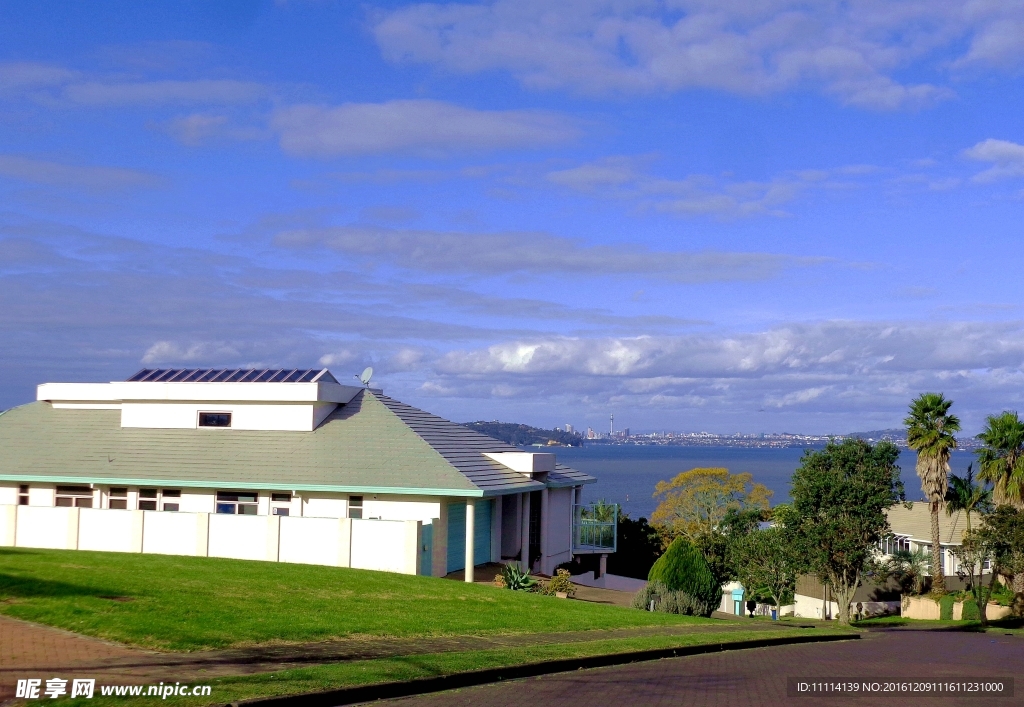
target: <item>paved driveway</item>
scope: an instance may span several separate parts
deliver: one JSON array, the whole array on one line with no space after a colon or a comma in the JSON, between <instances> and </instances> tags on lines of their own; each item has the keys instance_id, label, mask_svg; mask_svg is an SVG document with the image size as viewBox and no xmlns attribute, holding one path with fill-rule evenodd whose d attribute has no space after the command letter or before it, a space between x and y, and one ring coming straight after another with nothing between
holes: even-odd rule
<instances>
[{"instance_id":1,"label":"paved driveway","mask_svg":"<svg viewBox=\"0 0 1024 707\"><path fill-rule=\"evenodd\" d=\"M430 707L553 705L591 705L597 707L693 707L807 705L836 705L853 707L861 705L980 705L1024 705L1024 637L993 634L923 631L894 631L869 634L858 641L743 650L575 672L395 700L395 707ZM982 698L974 696L940 697L933 695L794 697L787 693L787 677L972 679L1017 676L1016 697Z\"/></svg>"}]
</instances>

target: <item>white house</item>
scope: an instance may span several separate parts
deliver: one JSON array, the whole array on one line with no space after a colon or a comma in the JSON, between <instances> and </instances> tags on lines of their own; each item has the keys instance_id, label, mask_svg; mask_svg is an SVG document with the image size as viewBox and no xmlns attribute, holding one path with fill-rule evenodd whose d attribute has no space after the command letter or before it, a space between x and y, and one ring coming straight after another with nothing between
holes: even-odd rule
<instances>
[{"instance_id":1,"label":"white house","mask_svg":"<svg viewBox=\"0 0 1024 707\"><path fill-rule=\"evenodd\" d=\"M900 550L931 553L931 519L929 503L919 501L908 508L900 503L885 510L891 532L878 543L878 557L885 558ZM954 589L964 585L957 575L958 563L951 550L961 545L966 527L966 519L962 511L949 516L943 509L939 516L940 538L940 560L943 564L947 588ZM838 614L838 604L815 578L807 576L799 578L795 596L795 616L811 618L835 618ZM854 607L860 602L864 614L898 613L901 601L893 587L878 587L868 583L859 587L852 601ZM986 566L982 572L990 571Z\"/></svg>"},{"instance_id":2,"label":"white house","mask_svg":"<svg viewBox=\"0 0 1024 707\"><path fill-rule=\"evenodd\" d=\"M595 478L556 463L555 453L529 453L387 397L380 390L339 384L328 370L228 369L144 369L125 381L93 384L48 383L38 386L37 401L0 414L0 545L212 556L357 567L441 576L462 569L471 582L474 564L516 559L545 574L577 553L610 552L610 548L584 544L586 516L580 509L581 488Z\"/></svg>"}]
</instances>

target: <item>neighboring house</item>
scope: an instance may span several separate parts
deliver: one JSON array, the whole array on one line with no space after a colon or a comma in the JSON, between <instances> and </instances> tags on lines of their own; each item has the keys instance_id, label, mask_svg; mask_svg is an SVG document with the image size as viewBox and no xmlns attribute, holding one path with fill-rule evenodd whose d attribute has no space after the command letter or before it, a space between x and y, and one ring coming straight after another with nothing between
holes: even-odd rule
<instances>
[{"instance_id":1,"label":"neighboring house","mask_svg":"<svg viewBox=\"0 0 1024 707\"><path fill-rule=\"evenodd\" d=\"M891 530L889 535L878 543L879 557L887 557L899 550L931 552L931 517L928 502L915 502L909 509L901 504L893 506L886 511ZM835 618L838 614L838 605L817 579L811 576L801 576L797 582L795 601L795 616L808 618ZM950 517L943 509L939 515L941 558L948 589L962 589L964 583L957 577L958 562L950 550L960 545L966 528L966 519L963 513L955 513ZM854 609L859 602L864 614L898 613L900 606L899 588L890 583L882 587L866 582L857 589L852 602Z\"/></svg>"},{"instance_id":2,"label":"neighboring house","mask_svg":"<svg viewBox=\"0 0 1024 707\"><path fill-rule=\"evenodd\" d=\"M37 401L0 413L0 545L218 556L368 568L438 576L463 569L471 582L473 565L502 560L526 560L532 569L546 573L575 554L611 552L611 548L580 542L590 536L580 504L582 486L596 479L556 462L554 453L529 453L387 397L380 390L339 384L327 369L295 370L144 369L126 381L97 384L49 383L38 386Z\"/></svg>"}]
</instances>

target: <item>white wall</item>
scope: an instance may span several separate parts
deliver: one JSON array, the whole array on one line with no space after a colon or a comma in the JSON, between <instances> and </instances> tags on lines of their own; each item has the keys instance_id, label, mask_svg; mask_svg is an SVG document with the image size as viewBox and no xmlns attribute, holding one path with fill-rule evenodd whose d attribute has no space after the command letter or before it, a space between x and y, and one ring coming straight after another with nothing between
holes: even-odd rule
<instances>
[{"instance_id":1,"label":"white wall","mask_svg":"<svg viewBox=\"0 0 1024 707\"><path fill-rule=\"evenodd\" d=\"M16 539L17 509L16 505L12 504L8 505L0 505L0 546L10 547L15 545Z\"/></svg>"},{"instance_id":2,"label":"white wall","mask_svg":"<svg viewBox=\"0 0 1024 707\"><path fill-rule=\"evenodd\" d=\"M79 509L75 508L29 506L17 506L16 537L17 547L61 549L77 549Z\"/></svg>"},{"instance_id":3,"label":"white wall","mask_svg":"<svg viewBox=\"0 0 1024 707\"><path fill-rule=\"evenodd\" d=\"M350 563L351 537L351 520L330 518L304 518L287 516L280 519L279 550L278 560L282 562L348 567Z\"/></svg>"},{"instance_id":4,"label":"white wall","mask_svg":"<svg viewBox=\"0 0 1024 707\"><path fill-rule=\"evenodd\" d=\"M310 431L314 429L314 423L321 421L335 408L335 404L295 403L262 404L256 403L222 402L126 402L122 404L121 427L129 428L197 429L199 412L231 412L231 428L202 428L203 433L228 433L232 430L265 430Z\"/></svg>"},{"instance_id":5,"label":"white wall","mask_svg":"<svg viewBox=\"0 0 1024 707\"><path fill-rule=\"evenodd\" d=\"M251 516L214 514L209 516L209 535L208 556L239 559L278 561L279 525L280 516Z\"/></svg>"},{"instance_id":6,"label":"white wall","mask_svg":"<svg viewBox=\"0 0 1024 707\"><path fill-rule=\"evenodd\" d=\"M547 515L548 523L546 530L548 534L547 547L548 555L552 558L551 563L552 567L562 562L569 561L571 549L573 488L569 488L549 489L548 495L549 511Z\"/></svg>"},{"instance_id":7,"label":"white wall","mask_svg":"<svg viewBox=\"0 0 1024 707\"><path fill-rule=\"evenodd\" d=\"M0 485L0 504L16 505L18 502L18 493L19 485Z\"/></svg>"},{"instance_id":8,"label":"white wall","mask_svg":"<svg viewBox=\"0 0 1024 707\"><path fill-rule=\"evenodd\" d=\"M302 516L307 517L342 518L347 516L347 511L348 495L332 495L326 494L322 496L314 497L304 496L302 506Z\"/></svg>"},{"instance_id":9,"label":"white wall","mask_svg":"<svg viewBox=\"0 0 1024 707\"><path fill-rule=\"evenodd\" d=\"M204 513L172 513L157 511L145 511L143 523L143 553L196 556L206 556L208 547L209 515Z\"/></svg>"},{"instance_id":10,"label":"white wall","mask_svg":"<svg viewBox=\"0 0 1024 707\"><path fill-rule=\"evenodd\" d=\"M364 504L363 519L378 518L385 520L418 520L422 522L429 523L431 519L439 517L441 504L439 499L435 497L409 497L400 499L384 497L364 496Z\"/></svg>"},{"instance_id":11,"label":"white wall","mask_svg":"<svg viewBox=\"0 0 1024 707\"><path fill-rule=\"evenodd\" d=\"M352 536L351 567L394 572L406 574L418 574L420 521L380 521L358 519L352 521Z\"/></svg>"},{"instance_id":12,"label":"white wall","mask_svg":"<svg viewBox=\"0 0 1024 707\"><path fill-rule=\"evenodd\" d=\"M80 512L78 538L78 549L83 550L125 552L141 552L143 548L143 511L131 510L115 510L91 508L81 508Z\"/></svg>"}]
</instances>

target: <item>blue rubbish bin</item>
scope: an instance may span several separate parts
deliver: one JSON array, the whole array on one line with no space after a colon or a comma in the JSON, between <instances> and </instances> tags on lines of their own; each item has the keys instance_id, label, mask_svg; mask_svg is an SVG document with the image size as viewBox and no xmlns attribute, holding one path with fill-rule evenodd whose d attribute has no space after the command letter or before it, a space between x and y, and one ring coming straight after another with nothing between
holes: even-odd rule
<instances>
[{"instance_id":1,"label":"blue rubbish bin","mask_svg":"<svg viewBox=\"0 0 1024 707\"><path fill-rule=\"evenodd\" d=\"M777 608L772 608L771 611L771 617L773 621L777 621L778 619L778 612Z\"/></svg>"}]
</instances>

